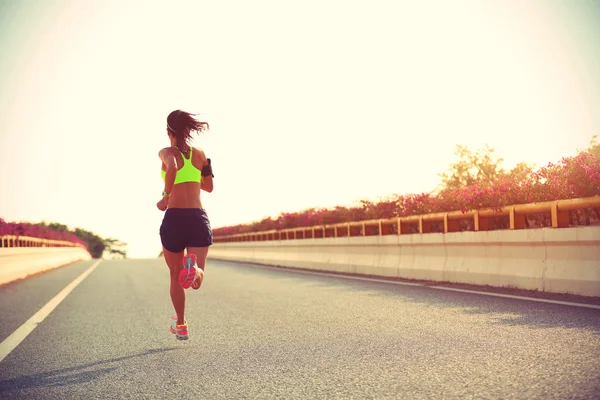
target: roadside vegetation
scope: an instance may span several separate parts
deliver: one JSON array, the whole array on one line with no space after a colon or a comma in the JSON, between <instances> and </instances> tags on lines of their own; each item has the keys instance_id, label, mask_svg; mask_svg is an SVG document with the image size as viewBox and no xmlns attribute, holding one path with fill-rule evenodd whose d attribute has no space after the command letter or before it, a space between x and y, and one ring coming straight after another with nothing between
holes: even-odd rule
<instances>
[{"instance_id":1,"label":"roadside vegetation","mask_svg":"<svg viewBox=\"0 0 600 400\"><path fill-rule=\"evenodd\" d=\"M555 163L551 162L539 168L521 162L508 171L502 167L503 159L497 156L494 149L487 147L473 151L465 146L458 145L455 150L456 159L447 170L439 175L441 181L438 187L428 193L412 194L397 194L375 201L361 200L351 207L338 206L331 208L312 208L301 211L281 213L277 218L267 218L251 223L217 228L213 230L215 236L313 226L365 220L390 218L441 212L477 210L488 208L499 209L504 206L596 196L600 195L600 144L595 135L588 148L579 151L576 156L563 158ZM600 208L570 211L570 224L575 225L597 224L600 220ZM550 214L527 216L527 227L549 226ZM490 229L507 229L509 217L498 217L491 221ZM472 221L465 220L460 223L459 230L473 230ZM433 231L441 231L444 226L432 227Z\"/></svg>"},{"instance_id":2,"label":"roadside vegetation","mask_svg":"<svg viewBox=\"0 0 600 400\"><path fill-rule=\"evenodd\" d=\"M85 246L93 258L109 257L126 258L127 254L127 244L116 239L112 238L103 238L94 233L81 228L69 229L66 225L54 222L50 223L43 222L37 223L8 222L0 217L0 236L8 235L15 236L25 236L46 239L58 240L81 244Z\"/></svg>"}]
</instances>

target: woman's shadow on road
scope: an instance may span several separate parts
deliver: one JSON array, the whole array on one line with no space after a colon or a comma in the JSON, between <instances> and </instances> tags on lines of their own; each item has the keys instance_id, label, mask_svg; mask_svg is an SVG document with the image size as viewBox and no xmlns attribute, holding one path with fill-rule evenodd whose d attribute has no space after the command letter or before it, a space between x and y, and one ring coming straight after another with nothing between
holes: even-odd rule
<instances>
[{"instance_id":1,"label":"woman's shadow on road","mask_svg":"<svg viewBox=\"0 0 600 400\"><path fill-rule=\"evenodd\" d=\"M82 371L96 366L118 362L130 359L170 351L178 348L164 348L162 349L154 349L148 350L142 353L105 360L78 366L25 376L7 380L0 381L0 393L36 387L56 387L89 382L99 378L119 368L117 367L112 367L96 369L91 371Z\"/></svg>"}]
</instances>

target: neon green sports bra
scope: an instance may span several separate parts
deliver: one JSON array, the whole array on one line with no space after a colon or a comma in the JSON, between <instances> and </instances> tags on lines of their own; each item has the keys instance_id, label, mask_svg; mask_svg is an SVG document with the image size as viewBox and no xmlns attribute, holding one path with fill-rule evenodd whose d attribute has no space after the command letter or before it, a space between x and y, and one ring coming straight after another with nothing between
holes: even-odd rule
<instances>
[{"instance_id":1,"label":"neon green sports bra","mask_svg":"<svg viewBox=\"0 0 600 400\"><path fill-rule=\"evenodd\" d=\"M192 147L190 147L190 154L189 159L186 159L183 153L178 149L182 155L184 166L176 172L176 176L174 184L177 184L187 182L194 182L201 183L202 180L201 171L194 166L192 162ZM166 175L166 171L161 169L161 175L164 182Z\"/></svg>"}]
</instances>

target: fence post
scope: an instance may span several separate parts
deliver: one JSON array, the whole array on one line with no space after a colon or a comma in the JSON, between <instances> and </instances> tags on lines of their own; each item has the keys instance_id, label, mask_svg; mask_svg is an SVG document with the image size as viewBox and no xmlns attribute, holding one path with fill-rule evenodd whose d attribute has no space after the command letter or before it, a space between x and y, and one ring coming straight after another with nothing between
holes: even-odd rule
<instances>
[{"instance_id":1,"label":"fence post","mask_svg":"<svg viewBox=\"0 0 600 400\"><path fill-rule=\"evenodd\" d=\"M489 230L489 219L486 217L481 217L479 211L475 210L474 213L474 230L477 231L485 231Z\"/></svg>"},{"instance_id":2,"label":"fence post","mask_svg":"<svg viewBox=\"0 0 600 400\"><path fill-rule=\"evenodd\" d=\"M559 201L554 201L551 206L551 210L552 228L561 228L569 226L569 210L559 210L558 205Z\"/></svg>"},{"instance_id":3,"label":"fence post","mask_svg":"<svg viewBox=\"0 0 600 400\"><path fill-rule=\"evenodd\" d=\"M431 231L431 223L423 220L423 216L422 214L419 218L419 231L421 234L426 233L430 233Z\"/></svg>"},{"instance_id":4,"label":"fence post","mask_svg":"<svg viewBox=\"0 0 600 400\"><path fill-rule=\"evenodd\" d=\"M510 230L524 229L525 227L525 215L521 214L517 214L515 211L516 206L512 206L511 208L510 206L510 212L509 216L510 220Z\"/></svg>"}]
</instances>

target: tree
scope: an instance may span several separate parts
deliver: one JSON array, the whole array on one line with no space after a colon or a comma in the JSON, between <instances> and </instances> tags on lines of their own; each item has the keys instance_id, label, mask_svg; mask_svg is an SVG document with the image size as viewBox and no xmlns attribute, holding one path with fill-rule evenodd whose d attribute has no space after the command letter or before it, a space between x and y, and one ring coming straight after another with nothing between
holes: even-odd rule
<instances>
[{"instance_id":1,"label":"tree","mask_svg":"<svg viewBox=\"0 0 600 400\"><path fill-rule=\"evenodd\" d=\"M112 256L117 256L117 258L127 258L127 253L126 248L127 244L117 239L111 238L104 239L105 246L105 252Z\"/></svg>"},{"instance_id":2,"label":"tree","mask_svg":"<svg viewBox=\"0 0 600 400\"><path fill-rule=\"evenodd\" d=\"M464 188L471 185L476 182L486 182L491 183L497 179L506 172L499 166L503 162L503 158L496 158L494 154L495 150L488 146L475 152L462 145L457 145L455 152L458 160L450 165L449 169L445 173L439 174L442 181L439 189L457 189Z\"/></svg>"},{"instance_id":3,"label":"tree","mask_svg":"<svg viewBox=\"0 0 600 400\"><path fill-rule=\"evenodd\" d=\"M76 228L73 233L80 238L86 242L88 250L93 258L101 258L104 252L106 245L103 239L95 234L81 228Z\"/></svg>"},{"instance_id":4,"label":"tree","mask_svg":"<svg viewBox=\"0 0 600 400\"><path fill-rule=\"evenodd\" d=\"M598 141L598 135L594 135L591 140L590 145L587 149L583 150L579 150L580 154L582 152L586 152L591 154L597 158L598 159L600 159L600 144Z\"/></svg>"},{"instance_id":5,"label":"tree","mask_svg":"<svg viewBox=\"0 0 600 400\"><path fill-rule=\"evenodd\" d=\"M69 230L67 226L66 225L55 222L51 222L53 223L49 223L47 226L53 230L59 232L69 232ZM47 225L43 222L38 225L46 226L44 225Z\"/></svg>"},{"instance_id":6,"label":"tree","mask_svg":"<svg viewBox=\"0 0 600 400\"><path fill-rule=\"evenodd\" d=\"M93 258L101 258L105 255L115 255L123 257L121 258L126 258L127 254L126 248L127 244L114 238L110 238L104 239L97 235L81 228L76 228L73 232L74 234L86 242L89 251Z\"/></svg>"}]
</instances>

